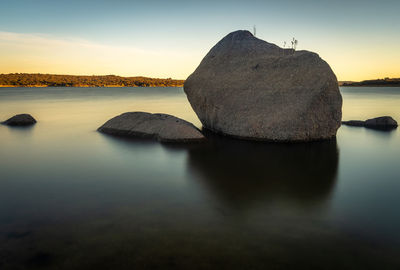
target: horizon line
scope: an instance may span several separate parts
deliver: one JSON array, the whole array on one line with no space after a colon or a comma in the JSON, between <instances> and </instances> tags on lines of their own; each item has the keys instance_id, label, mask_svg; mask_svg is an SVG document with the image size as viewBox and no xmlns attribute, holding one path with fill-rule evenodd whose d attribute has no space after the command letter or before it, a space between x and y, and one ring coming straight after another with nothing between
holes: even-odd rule
<instances>
[{"instance_id":1,"label":"horizon line","mask_svg":"<svg viewBox=\"0 0 400 270\"><path fill-rule=\"evenodd\" d=\"M168 77L164 78L160 77L153 77L138 75L130 76L132 75L126 76L125 76L114 74L90 74L92 75L84 74L70 74L66 73L62 74L52 73L47 73L35 72L31 73L23 72L11 72L9 73L0 73L0 76L3 75L23 74L28 75L46 75L67 76L113 76L127 78L139 77L143 78L160 79L182 80L184 81L188 78L183 79ZM371 80L377 80L396 79L400 79L400 77L395 77L383 76L385 77L378 78L374 78L364 79L359 81L351 80L338 80L338 82L359 82Z\"/></svg>"}]
</instances>

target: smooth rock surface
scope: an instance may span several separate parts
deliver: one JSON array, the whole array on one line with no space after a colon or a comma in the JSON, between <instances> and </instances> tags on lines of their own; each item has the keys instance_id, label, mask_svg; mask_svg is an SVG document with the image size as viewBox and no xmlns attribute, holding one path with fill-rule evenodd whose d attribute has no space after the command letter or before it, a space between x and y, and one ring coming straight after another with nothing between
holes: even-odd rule
<instances>
[{"instance_id":1,"label":"smooth rock surface","mask_svg":"<svg viewBox=\"0 0 400 270\"><path fill-rule=\"evenodd\" d=\"M29 114L19 114L17 115L16 115L3 122L3 124L11 126L27 126L35 124L37 121Z\"/></svg>"},{"instance_id":2,"label":"smooth rock surface","mask_svg":"<svg viewBox=\"0 0 400 270\"><path fill-rule=\"evenodd\" d=\"M372 129L389 130L391 130L397 128L398 124L397 123L392 117L388 116L381 116L383 117L378 117L366 120L367 121L357 120L343 121L342 124L350 126L355 126L364 127Z\"/></svg>"},{"instance_id":3,"label":"smooth rock surface","mask_svg":"<svg viewBox=\"0 0 400 270\"><path fill-rule=\"evenodd\" d=\"M187 142L200 141L205 139L201 132L192 124L182 119L166 114L157 113L153 114L144 112L127 112L113 118L108 121L98 129L98 131L112 135L126 136L144 138L154 138L162 142Z\"/></svg>"},{"instance_id":4,"label":"smooth rock surface","mask_svg":"<svg viewBox=\"0 0 400 270\"><path fill-rule=\"evenodd\" d=\"M216 44L204 58L194 73L189 76L184 85L184 90L192 107L201 121L204 127L218 133L246 139L281 141L306 141L324 139L334 137L341 123L341 114L342 98L340 94L336 77L329 65L316 54L308 51L294 51L290 49L283 49L275 45L256 38L249 31L237 31L229 34Z\"/></svg>"}]
</instances>

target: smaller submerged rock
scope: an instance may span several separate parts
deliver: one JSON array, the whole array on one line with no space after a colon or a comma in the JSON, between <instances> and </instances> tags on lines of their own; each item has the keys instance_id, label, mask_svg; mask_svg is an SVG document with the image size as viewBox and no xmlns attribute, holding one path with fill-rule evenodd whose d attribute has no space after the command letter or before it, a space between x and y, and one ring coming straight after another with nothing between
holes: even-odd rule
<instances>
[{"instance_id":1,"label":"smaller submerged rock","mask_svg":"<svg viewBox=\"0 0 400 270\"><path fill-rule=\"evenodd\" d=\"M359 120L351 120L347 121L342 121L342 124L350 126L364 127L365 125L365 121Z\"/></svg>"},{"instance_id":2,"label":"smaller submerged rock","mask_svg":"<svg viewBox=\"0 0 400 270\"><path fill-rule=\"evenodd\" d=\"M161 142L191 142L204 140L205 138L201 132L192 124L182 119L167 114L155 113L155 114L143 112L127 112L113 118L108 121L97 130L101 132L112 135L145 138L154 138Z\"/></svg>"},{"instance_id":3,"label":"smaller submerged rock","mask_svg":"<svg viewBox=\"0 0 400 270\"><path fill-rule=\"evenodd\" d=\"M397 128L398 124L397 123L392 117L388 116L382 116L384 117L379 117L371 119L366 120L365 123L365 127L369 128L382 129L392 129Z\"/></svg>"},{"instance_id":4,"label":"smaller submerged rock","mask_svg":"<svg viewBox=\"0 0 400 270\"><path fill-rule=\"evenodd\" d=\"M3 124L11 126L27 126L35 124L37 121L29 114L19 114L17 115L16 115L3 122Z\"/></svg>"},{"instance_id":5,"label":"smaller submerged rock","mask_svg":"<svg viewBox=\"0 0 400 270\"><path fill-rule=\"evenodd\" d=\"M372 129L387 130L391 130L397 128L398 124L397 123L392 117L388 116L383 116L381 117L380 117L369 119L365 121L357 120L343 121L342 124L350 126L360 126Z\"/></svg>"}]
</instances>

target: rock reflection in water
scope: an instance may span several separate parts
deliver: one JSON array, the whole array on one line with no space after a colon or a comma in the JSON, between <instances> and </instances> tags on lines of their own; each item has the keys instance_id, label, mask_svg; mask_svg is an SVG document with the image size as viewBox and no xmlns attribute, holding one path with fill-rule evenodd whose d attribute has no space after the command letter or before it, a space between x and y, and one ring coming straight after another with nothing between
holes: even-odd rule
<instances>
[{"instance_id":1,"label":"rock reflection in water","mask_svg":"<svg viewBox=\"0 0 400 270\"><path fill-rule=\"evenodd\" d=\"M315 205L326 200L332 192L335 183L338 166L338 151L336 139L314 142L290 144L254 142L238 140L211 134L210 132L205 132L210 143L189 150L188 163L189 169L199 181L203 182L217 198L232 207L243 208L258 202L277 200L291 201L303 205Z\"/></svg>"}]
</instances>

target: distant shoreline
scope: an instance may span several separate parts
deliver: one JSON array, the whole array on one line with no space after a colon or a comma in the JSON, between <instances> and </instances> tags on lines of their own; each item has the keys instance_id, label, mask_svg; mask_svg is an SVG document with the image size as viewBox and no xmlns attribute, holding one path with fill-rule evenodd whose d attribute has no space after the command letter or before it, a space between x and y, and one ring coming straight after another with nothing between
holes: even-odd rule
<instances>
[{"instance_id":1,"label":"distant shoreline","mask_svg":"<svg viewBox=\"0 0 400 270\"><path fill-rule=\"evenodd\" d=\"M339 81L339 86L348 87L400 87L400 78L386 78L384 79L366 80L358 82L348 81Z\"/></svg>"},{"instance_id":2,"label":"distant shoreline","mask_svg":"<svg viewBox=\"0 0 400 270\"><path fill-rule=\"evenodd\" d=\"M26 88L46 88L50 87L65 88L79 87L84 88L98 88L103 87L107 88L118 87L132 87L130 88L139 87L183 87L183 83L182 85L166 86L165 85L161 86L135 86L115 85L111 85L93 86L83 85L63 86L42 85L0 85L0 88L19 88L17 87ZM354 88L361 87L400 87L400 84L396 85L345 85L339 84L339 87L356 87Z\"/></svg>"},{"instance_id":3,"label":"distant shoreline","mask_svg":"<svg viewBox=\"0 0 400 270\"><path fill-rule=\"evenodd\" d=\"M0 85L0 88L47 88L51 87L60 88L72 88L76 87L83 88L107 88L120 87L118 88L124 87L129 88L148 87L183 87L183 83L182 85L172 86L127 86L113 85L93 86L58 86L38 85Z\"/></svg>"},{"instance_id":4,"label":"distant shoreline","mask_svg":"<svg viewBox=\"0 0 400 270\"><path fill-rule=\"evenodd\" d=\"M0 74L0 87L35 87L39 88L50 87L183 87L185 80L180 80L168 78L152 78L139 76L135 77L125 77L113 75L64 75L32 73L11 73L9 74ZM385 79L366 80L358 82L352 81L338 81L340 87L400 87L400 78L383 78Z\"/></svg>"},{"instance_id":5,"label":"distant shoreline","mask_svg":"<svg viewBox=\"0 0 400 270\"><path fill-rule=\"evenodd\" d=\"M341 87L355 87L353 88L362 87L390 87L388 88L393 87L400 87L400 84L396 85L338 85Z\"/></svg>"},{"instance_id":6,"label":"distant shoreline","mask_svg":"<svg viewBox=\"0 0 400 270\"><path fill-rule=\"evenodd\" d=\"M9 74L0 74L0 87L182 87L184 83L184 80L177 80L169 78L164 79L160 78L136 77L124 77L113 75L94 75L90 76L84 75L66 75L44 74L13 73Z\"/></svg>"}]
</instances>

